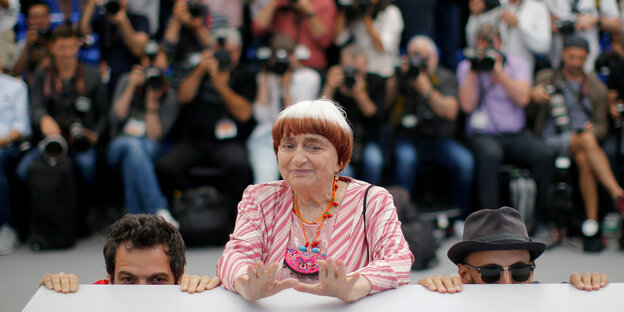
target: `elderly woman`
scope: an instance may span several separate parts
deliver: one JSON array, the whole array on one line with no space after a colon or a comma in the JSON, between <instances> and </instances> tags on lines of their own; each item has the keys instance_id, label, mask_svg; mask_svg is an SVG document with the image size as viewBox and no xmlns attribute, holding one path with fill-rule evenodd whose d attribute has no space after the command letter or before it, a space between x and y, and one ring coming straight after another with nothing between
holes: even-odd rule
<instances>
[{"instance_id":1,"label":"elderly woman","mask_svg":"<svg viewBox=\"0 0 624 312\"><path fill-rule=\"evenodd\" d=\"M347 177L337 175L348 164L352 152L353 136L342 109L328 99L301 102L290 106L280 113L275 122L272 134L280 172L285 180L250 186L246 189L239 204L236 227L217 265L217 271L225 288L237 292L250 301L270 296L287 288L320 295L333 296L346 301L354 301L370 294L407 284L413 257L403 236L392 199L387 190Z\"/></svg>"}]
</instances>

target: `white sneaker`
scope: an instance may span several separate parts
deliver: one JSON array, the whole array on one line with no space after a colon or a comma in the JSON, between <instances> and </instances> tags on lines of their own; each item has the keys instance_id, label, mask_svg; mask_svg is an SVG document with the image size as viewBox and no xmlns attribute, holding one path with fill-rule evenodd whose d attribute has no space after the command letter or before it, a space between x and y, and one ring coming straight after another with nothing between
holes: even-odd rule
<instances>
[{"instance_id":1,"label":"white sneaker","mask_svg":"<svg viewBox=\"0 0 624 312\"><path fill-rule=\"evenodd\" d=\"M170 214L169 210L165 208L161 208L156 211L155 215L162 217L164 220L171 224L177 229L181 228L180 227L180 225L178 221Z\"/></svg>"},{"instance_id":2,"label":"white sneaker","mask_svg":"<svg viewBox=\"0 0 624 312\"><path fill-rule=\"evenodd\" d=\"M0 228L0 255L7 255L11 253L16 250L19 245L19 241L17 233L12 227L7 224L3 224Z\"/></svg>"}]
</instances>

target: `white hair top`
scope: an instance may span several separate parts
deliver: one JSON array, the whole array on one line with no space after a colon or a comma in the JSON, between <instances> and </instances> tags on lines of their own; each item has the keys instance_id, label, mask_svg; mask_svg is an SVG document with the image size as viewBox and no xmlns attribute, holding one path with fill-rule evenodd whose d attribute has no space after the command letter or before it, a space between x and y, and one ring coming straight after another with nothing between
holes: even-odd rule
<instances>
[{"instance_id":1,"label":"white hair top","mask_svg":"<svg viewBox=\"0 0 624 312\"><path fill-rule=\"evenodd\" d=\"M303 119L308 118L328 121L339 126L350 133L352 133L352 130L347 121L345 111L338 103L326 98L319 98L321 99L314 100L302 101L289 106L280 112L276 120L291 118L296 119Z\"/></svg>"}]
</instances>

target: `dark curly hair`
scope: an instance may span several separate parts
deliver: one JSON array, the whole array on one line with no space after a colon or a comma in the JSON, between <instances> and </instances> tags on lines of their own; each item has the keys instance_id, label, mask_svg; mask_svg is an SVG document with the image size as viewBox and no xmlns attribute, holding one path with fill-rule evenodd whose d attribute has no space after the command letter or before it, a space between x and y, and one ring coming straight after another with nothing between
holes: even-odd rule
<instances>
[{"instance_id":1,"label":"dark curly hair","mask_svg":"<svg viewBox=\"0 0 624 312\"><path fill-rule=\"evenodd\" d=\"M127 249L144 249L153 247L162 244L169 259L169 264L174 277L176 285L183 272L186 263L185 254L185 244L178 230L173 226L162 218L154 215L142 214L127 214L110 226L107 231L107 240L105 245L103 251L107 273L111 276L111 283L113 283L114 275L116 253L118 248L121 244L130 243L125 245Z\"/></svg>"}]
</instances>

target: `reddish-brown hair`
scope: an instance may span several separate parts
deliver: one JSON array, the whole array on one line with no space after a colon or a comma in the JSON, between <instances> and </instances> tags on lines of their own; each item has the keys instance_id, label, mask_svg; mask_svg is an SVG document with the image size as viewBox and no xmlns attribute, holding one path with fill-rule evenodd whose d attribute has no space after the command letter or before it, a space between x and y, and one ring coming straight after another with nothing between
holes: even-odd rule
<instances>
[{"instance_id":1,"label":"reddish-brown hair","mask_svg":"<svg viewBox=\"0 0 624 312\"><path fill-rule=\"evenodd\" d=\"M353 134L345 118L343 110L336 106L331 100L321 99L323 100L301 102L290 106L276 119L272 132L274 152L277 154L280 141L283 137L287 136L305 134L314 134L323 136L331 142L337 151L339 165L341 171L345 168L349 162L352 154L353 144ZM317 109L307 110L298 110L293 114L287 114L289 109L297 109L292 106L299 106L306 105L316 106ZM330 108L327 103L331 104L335 109Z\"/></svg>"}]
</instances>

